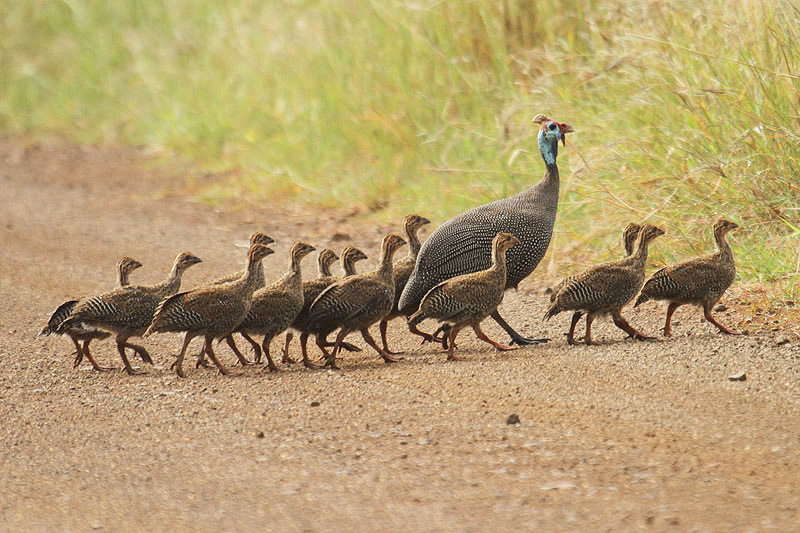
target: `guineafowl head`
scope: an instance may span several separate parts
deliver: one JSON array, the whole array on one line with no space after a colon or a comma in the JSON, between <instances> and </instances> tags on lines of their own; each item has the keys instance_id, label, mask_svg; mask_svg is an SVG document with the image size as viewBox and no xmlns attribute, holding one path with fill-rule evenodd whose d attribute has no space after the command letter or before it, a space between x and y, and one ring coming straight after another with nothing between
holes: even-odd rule
<instances>
[{"instance_id":1,"label":"guineafowl head","mask_svg":"<svg viewBox=\"0 0 800 533\"><path fill-rule=\"evenodd\" d=\"M248 259L253 262L257 262L274 253L274 250L266 246L261 244L255 243L250 248L248 252Z\"/></svg>"},{"instance_id":2,"label":"guineafowl head","mask_svg":"<svg viewBox=\"0 0 800 533\"><path fill-rule=\"evenodd\" d=\"M361 260L365 260L369 258L363 251L358 248L352 246L348 246L342 251L341 256L341 263L346 272L349 264L351 266L357 262Z\"/></svg>"},{"instance_id":3,"label":"guineafowl head","mask_svg":"<svg viewBox=\"0 0 800 533\"><path fill-rule=\"evenodd\" d=\"M412 214L406 216L404 220L404 227L409 235L415 231L419 228L431 222L428 219L419 215Z\"/></svg>"},{"instance_id":4,"label":"guineafowl head","mask_svg":"<svg viewBox=\"0 0 800 533\"><path fill-rule=\"evenodd\" d=\"M188 252L182 252L176 257L175 262L175 266L178 271L183 271L191 266L202 262L201 259Z\"/></svg>"},{"instance_id":5,"label":"guineafowl head","mask_svg":"<svg viewBox=\"0 0 800 533\"><path fill-rule=\"evenodd\" d=\"M331 265L339 259L339 256L332 250L328 248L324 248L320 253L318 257L318 264L320 272L328 271Z\"/></svg>"},{"instance_id":6,"label":"guineafowl head","mask_svg":"<svg viewBox=\"0 0 800 533\"><path fill-rule=\"evenodd\" d=\"M732 230L740 227L735 223L726 219L720 219L715 222L713 226L713 230L715 234L726 234Z\"/></svg>"},{"instance_id":7,"label":"guineafowl head","mask_svg":"<svg viewBox=\"0 0 800 533\"><path fill-rule=\"evenodd\" d=\"M253 233L250 239L250 245L258 243L266 246L275 242L272 238L265 234L261 232Z\"/></svg>"},{"instance_id":8,"label":"guineafowl head","mask_svg":"<svg viewBox=\"0 0 800 533\"><path fill-rule=\"evenodd\" d=\"M117 266L118 270L125 273L129 273L142 266L140 262L130 257L125 256L119 261Z\"/></svg>"},{"instance_id":9,"label":"guineafowl head","mask_svg":"<svg viewBox=\"0 0 800 533\"><path fill-rule=\"evenodd\" d=\"M494 239L494 243L499 249L504 251L520 243L520 242L516 237L509 233L499 232Z\"/></svg>"},{"instance_id":10,"label":"guineafowl head","mask_svg":"<svg viewBox=\"0 0 800 533\"><path fill-rule=\"evenodd\" d=\"M290 252L291 257L296 261L300 260L312 252L315 251L315 247L308 243L302 242L296 242L293 246Z\"/></svg>"},{"instance_id":11,"label":"guineafowl head","mask_svg":"<svg viewBox=\"0 0 800 533\"><path fill-rule=\"evenodd\" d=\"M554 165L558 154L558 142L560 139L564 145L565 143L566 134L575 131L570 125L554 121L543 114L538 114L531 121L540 124L540 128L538 136L538 144L543 157L547 165Z\"/></svg>"}]
</instances>

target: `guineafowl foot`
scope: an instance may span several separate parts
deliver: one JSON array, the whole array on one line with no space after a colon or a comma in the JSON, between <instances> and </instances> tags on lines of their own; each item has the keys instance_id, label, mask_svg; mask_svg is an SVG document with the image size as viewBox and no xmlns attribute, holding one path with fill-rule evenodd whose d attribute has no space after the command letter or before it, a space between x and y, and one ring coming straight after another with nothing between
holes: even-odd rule
<instances>
[{"instance_id":1,"label":"guineafowl foot","mask_svg":"<svg viewBox=\"0 0 800 533\"><path fill-rule=\"evenodd\" d=\"M396 357L392 355L388 352L385 352L380 354L382 358L386 363L390 363L399 362L403 360L405 358L401 357Z\"/></svg>"},{"instance_id":2,"label":"guineafowl foot","mask_svg":"<svg viewBox=\"0 0 800 533\"><path fill-rule=\"evenodd\" d=\"M447 362L448 361L464 361L467 359L465 358L448 352Z\"/></svg>"},{"instance_id":3,"label":"guineafowl foot","mask_svg":"<svg viewBox=\"0 0 800 533\"><path fill-rule=\"evenodd\" d=\"M279 367L273 363L269 363L267 366L268 371L271 372L282 372L286 370Z\"/></svg>"},{"instance_id":4,"label":"guineafowl foot","mask_svg":"<svg viewBox=\"0 0 800 533\"><path fill-rule=\"evenodd\" d=\"M324 367L324 365L322 364L316 363L312 361L309 359L304 359L303 362L304 367L311 369L319 369Z\"/></svg>"},{"instance_id":5,"label":"guineafowl foot","mask_svg":"<svg viewBox=\"0 0 800 533\"><path fill-rule=\"evenodd\" d=\"M77 368L80 364L81 363L83 358L83 354L80 350L76 350L75 353L76 356L73 362L73 368Z\"/></svg>"},{"instance_id":6,"label":"guineafowl foot","mask_svg":"<svg viewBox=\"0 0 800 533\"><path fill-rule=\"evenodd\" d=\"M644 341L649 341L657 339L653 336L649 336L639 333L636 334L631 337L635 340Z\"/></svg>"},{"instance_id":7,"label":"guineafowl foot","mask_svg":"<svg viewBox=\"0 0 800 533\"><path fill-rule=\"evenodd\" d=\"M139 369L129 366L124 369L127 374L130 375L142 375L147 374L147 372L141 369Z\"/></svg>"},{"instance_id":8,"label":"guineafowl foot","mask_svg":"<svg viewBox=\"0 0 800 533\"><path fill-rule=\"evenodd\" d=\"M198 357L197 361L196 362L196 368L201 368L199 367L207 368L211 368L211 366L208 361L204 358ZM174 369L174 365L173 363L173 367Z\"/></svg>"},{"instance_id":9,"label":"guineafowl foot","mask_svg":"<svg viewBox=\"0 0 800 533\"><path fill-rule=\"evenodd\" d=\"M297 361L293 359L286 354L284 354L281 361L283 364L287 364L292 365L297 363Z\"/></svg>"},{"instance_id":10,"label":"guineafowl foot","mask_svg":"<svg viewBox=\"0 0 800 533\"><path fill-rule=\"evenodd\" d=\"M542 344L550 342L551 338L530 338L519 336L517 337L511 336L509 344L525 345L533 345Z\"/></svg>"},{"instance_id":11,"label":"guineafowl foot","mask_svg":"<svg viewBox=\"0 0 800 533\"><path fill-rule=\"evenodd\" d=\"M502 317L496 309L490 316L494 319L496 323L502 327L510 336L509 344L511 345L515 344L520 345L529 345L548 343L551 339L547 338L533 338L523 337L512 328Z\"/></svg>"}]
</instances>

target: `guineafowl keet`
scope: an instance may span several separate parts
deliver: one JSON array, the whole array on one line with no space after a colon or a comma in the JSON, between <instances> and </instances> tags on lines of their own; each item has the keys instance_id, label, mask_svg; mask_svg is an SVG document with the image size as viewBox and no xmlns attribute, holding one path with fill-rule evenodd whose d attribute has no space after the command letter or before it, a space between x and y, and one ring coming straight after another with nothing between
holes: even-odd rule
<instances>
[{"instance_id":1,"label":"guineafowl keet","mask_svg":"<svg viewBox=\"0 0 800 533\"><path fill-rule=\"evenodd\" d=\"M244 319L235 330L250 335L263 335L262 350L267 359L269 370L274 371L279 370L272 359L270 351L270 343L274 337L287 329L292 323L302 309L304 300L301 267L301 260L315 249L311 244L300 242L294 244L290 252L289 270L278 281L255 292L252 297L252 306ZM256 362L260 362L260 357L256 356Z\"/></svg>"},{"instance_id":2,"label":"guineafowl keet","mask_svg":"<svg viewBox=\"0 0 800 533\"><path fill-rule=\"evenodd\" d=\"M397 249L405 244L405 240L398 235L390 234L383 239L378 269L368 273L344 278L325 289L314 301L309 309L308 320L314 331L328 332L341 328L336 338L335 345L328 358L327 366L337 369L335 359L347 334L353 331L360 331L365 341L377 351L386 362L393 362L401 360L390 355L377 345L368 330L369 326L377 322L391 311L394 301L394 283L392 257Z\"/></svg>"},{"instance_id":3,"label":"guineafowl keet","mask_svg":"<svg viewBox=\"0 0 800 533\"><path fill-rule=\"evenodd\" d=\"M664 300L669 302L663 334L667 337L671 336L671 318L676 309L682 305L691 304L701 306L706 320L716 326L720 332L728 334L739 334L716 321L711 313L715 305L733 282L736 274L735 263L732 250L726 239L727 232L740 227L730 220L720 219L713 224L713 233L718 249L716 253L669 266L658 271L648 279L634 305L635 307L649 300Z\"/></svg>"},{"instance_id":4,"label":"guineafowl keet","mask_svg":"<svg viewBox=\"0 0 800 533\"><path fill-rule=\"evenodd\" d=\"M75 306L69 318L60 325L58 331L62 332L81 324L115 333L118 351L128 374L139 374L144 372L132 368L123 349L131 348L148 362L153 361L143 347L127 342L130 337L142 335L151 323L156 309L163 300L175 294L180 288L181 278L186 269L202 260L185 251L177 256L168 277L159 284L147 286L131 286L120 288L94 297L81 299Z\"/></svg>"},{"instance_id":5,"label":"guineafowl keet","mask_svg":"<svg viewBox=\"0 0 800 533\"><path fill-rule=\"evenodd\" d=\"M621 310L636 295L643 283L649 242L664 233L663 229L648 224L640 230L638 248L634 255L624 259L600 264L576 276L559 291L543 317L548 319L562 311L570 310L575 311L567 338L568 344L574 344L573 334L575 325L583 313L587 313L586 324L585 344L592 344L591 327L594 318L599 315L610 314L616 326L638 340L652 339L633 328L621 314Z\"/></svg>"},{"instance_id":6,"label":"guineafowl keet","mask_svg":"<svg viewBox=\"0 0 800 533\"><path fill-rule=\"evenodd\" d=\"M434 318L451 325L448 342L448 360L464 360L454 354L455 339L459 331L467 326L471 326L478 338L487 342L498 350L505 351L513 349L488 338L480 328L480 323L495 310L502 301L506 285L506 251L521 242L512 235L507 233L499 233L493 241L492 252L492 263L489 269L452 278L435 286L423 297L418 311L409 317L409 327L414 328L426 318Z\"/></svg>"},{"instance_id":7,"label":"guineafowl keet","mask_svg":"<svg viewBox=\"0 0 800 533\"><path fill-rule=\"evenodd\" d=\"M89 348L89 343L96 339L104 339L110 336L109 332L87 327L82 324L78 324L63 331L70 337L76 348L76 356L73 363L73 368L79 367L84 355L96 371L107 371L114 369L111 367L104 367L98 364L91 354ZM51 316L47 325L41 330L37 336L44 336L53 334L60 335L59 327L71 314L79 300L70 300L60 305ZM117 264L117 270L118 286L124 287L129 285L129 276L131 272L142 266L141 263L129 257L123 257ZM82 345L78 343L82 340ZM147 363L147 359L142 359Z\"/></svg>"},{"instance_id":8,"label":"guineafowl keet","mask_svg":"<svg viewBox=\"0 0 800 533\"><path fill-rule=\"evenodd\" d=\"M407 255L394 263L393 269L395 284L395 302L391 313L382 319L379 324L379 329L383 348L386 352L394 355L396 352L389 351L387 340L387 330L388 322L396 317L406 316L398 310L398 303L403 290L414 268L417 256L421 247L421 243L417 234L418 230L423 226L430 223L429 219L413 214L405 217L404 222L404 232L409 246L409 250Z\"/></svg>"},{"instance_id":9,"label":"guineafowl keet","mask_svg":"<svg viewBox=\"0 0 800 533\"><path fill-rule=\"evenodd\" d=\"M255 243L249 247L246 268L236 280L224 283L209 285L186 292L176 294L162 301L155 312L151 323L144 334L167 332L186 332L182 347L173 365L179 377L186 377L181 366L190 341L197 336L205 336L205 341L202 350L210 357L222 374L227 375L227 371L215 355L212 344L214 339L223 338L231 333L245 318L251 306L252 295L256 290L258 266L262 259L273 252L269 247Z\"/></svg>"}]
</instances>

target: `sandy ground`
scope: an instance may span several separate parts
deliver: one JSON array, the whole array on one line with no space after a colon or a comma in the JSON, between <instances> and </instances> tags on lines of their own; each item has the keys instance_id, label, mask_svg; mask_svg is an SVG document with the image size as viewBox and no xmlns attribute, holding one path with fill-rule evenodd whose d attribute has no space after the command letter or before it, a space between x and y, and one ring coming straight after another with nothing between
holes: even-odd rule
<instances>
[{"instance_id":1,"label":"sandy ground","mask_svg":"<svg viewBox=\"0 0 800 533\"><path fill-rule=\"evenodd\" d=\"M562 315L543 325L544 282L536 272L517 293L508 293L501 310L524 333L553 338L553 342L498 355L467 332L458 340L466 362L450 363L430 345L420 347L397 320L390 326L392 347L406 350L406 361L386 366L370 350L342 356L342 371L312 371L294 366L279 374L252 367L241 370L224 344L219 350L224 362L241 375L228 378L188 363L186 380L167 370L181 340L168 334L145 340L157 363L144 376L93 372L87 364L73 370L70 341L65 338L34 338L53 309L67 298L100 292L114 285L114 265L121 255L132 255L145 265L131 276L136 284L162 279L177 251L190 250L205 261L187 272L184 288L241 268L249 233L262 229L277 239L276 253L265 262L270 278L285 270L287 248L298 239L338 249L351 242L364 248L374 265L379 237L388 230L331 212L286 212L278 205L220 212L196 202L185 191L185 172L157 167L138 151L0 139L0 414L0 530L259 530L286 531L464 530L620 531L624 530L723 531L800 530L800 474L797 451L800 444L800 347L795 336L751 323L749 336L721 337L691 309L676 313L675 339L634 343L605 321L596 328L597 347L567 347L563 337L569 317ZM750 303L733 292L719 318L731 325L748 328ZM634 325L656 333L665 311L650 303L627 314ZM102 363L121 366L111 343L99 342L93 351ZM496 326L487 322L487 333L506 341ZM746 381L731 381L728 376L745 371ZM511 413L519 416L520 424L506 424Z\"/></svg>"}]
</instances>

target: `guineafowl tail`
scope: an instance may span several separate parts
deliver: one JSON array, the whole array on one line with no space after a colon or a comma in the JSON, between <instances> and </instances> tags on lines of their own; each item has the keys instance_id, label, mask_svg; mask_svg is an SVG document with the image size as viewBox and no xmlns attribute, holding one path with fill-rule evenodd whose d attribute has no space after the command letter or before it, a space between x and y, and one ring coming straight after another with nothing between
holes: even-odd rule
<instances>
[{"instance_id":1,"label":"guineafowl tail","mask_svg":"<svg viewBox=\"0 0 800 533\"><path fill-rule=\"evenodd\" d=\"M408 318L408 327L414 327L423 321L426 317L420 308Z\"/></svg>"},{"instance_id":2,"label":"guineafowl tail","mask_svg":"<svg viewBox=\"0 0 800 533\"><path fill-rule=\"evenodd\" d=\"M77 300L71 300L62 304L54 311L49 320L47 325L38 333L37 337L41 337L58 333L58 329L61 323L71 315L73 309L77 303Z\"/></svg>"},{"instance_id":3,"label":"guineafowl tail","mask_svg":"<svg viewBox=\"0 0 800 533\"><path fill-rule=\"evenodd\" d=\"M561 312L561 309L558 307L557 302L554 301L549 307L545 313L543 317L543 320L548 320L554 316Z\"/></svg>"},{"instance_id":4,"label":"guineafowl tail","mask_svg":"<svg viewBox=\"0 0 800 533\"><path fill-rule=\"evenodd\" d=\"M646 302L650 300L650 297L643 293L641 293L636 300L633 307L635 308L641 304Z\"/></svg>"}]
</instances>

